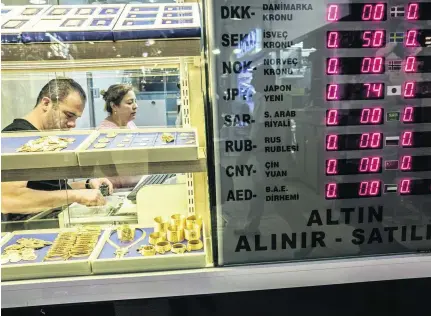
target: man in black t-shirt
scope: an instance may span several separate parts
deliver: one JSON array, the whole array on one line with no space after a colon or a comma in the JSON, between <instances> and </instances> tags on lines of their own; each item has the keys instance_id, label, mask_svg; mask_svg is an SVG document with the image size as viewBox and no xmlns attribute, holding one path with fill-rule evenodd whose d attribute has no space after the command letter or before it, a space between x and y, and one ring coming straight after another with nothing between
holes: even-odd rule
<instances>
[{"instance_id":1,"label":"man in black t-shirt","mask_svg":"<svg viewBox=\"0 0 431 317\"><path fill-rule=\"evenodd\" d=\"M113 190L112 182L105 178L99 179L88 179L87 181L68 183L64 180L29 181L9 182L1 182L1 202L2 220L11 221L23 220L45 210L62 206L75 202L89 206L105 205L105 200L99 189L102 184L108 185L110 194ZM2 131L4 132L23 131L40 131L60 129L70 129L76 127L76 120L82 115L86 100L86 94L80 85L72 79L66 78L52 79L40 91L35 108L23 118L15 120Z\"/></svg>"}]
</instances>

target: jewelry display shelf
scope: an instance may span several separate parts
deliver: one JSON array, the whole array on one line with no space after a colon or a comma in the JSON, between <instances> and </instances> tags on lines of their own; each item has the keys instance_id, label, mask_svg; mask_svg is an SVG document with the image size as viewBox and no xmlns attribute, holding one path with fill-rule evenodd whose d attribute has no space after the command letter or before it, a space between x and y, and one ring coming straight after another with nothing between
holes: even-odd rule
<instances>
[{"instance_id":1,"label":"jewelry display shelf","mask_svg":"<svg viewBox=\"0 0 431 317\"><path fill-rule=\"evenodd\" d=\"M90 256L79 258L72 258L65 261L42 261L51 246L49 245L39 250L36 250L37 259L33 261L22 261L15 263L7 263L1 265L1 280L3 281L58 277L77 276L90 275L91 271ZM2 254L5 247L15 243L19 238L35 238L53 242L61 230L55 229L47 229L45 230L37 230L17 231L13 232L5 239L1 240L1 248ZM103 230L97 244L93 252L97 249L99 244L103 244L102 237L104 233ZM62 229L61 232L70 232L77 229Z\"/></svg>"},{"instance_id":2,"label":"jewelry display shelf","mask_svg":"<svg viewBox=\"0 0 431 317\"><path fill-rule=\"evenodd\" d=\"M80 166L87 166L117 164L128 164L148 162L164 162L171 161L173 157L177 161L189 161L198 159L198 142L196 129L190 128L183 128L179 129L173 128L157 129L138 129L130 130L120 129L100 130L92 134L77 150L78 161ZM167 143L163 142L161 137L163 133L168 133L174 137L173 142ZM109 140L105 148L95 148L95 145L103 139ZM118 133L115 137L108 138L111 133ZM186 139L187 135L191 137Z\"/></svg>"},{"instance_id":3,"label":"jewelry display shelf","mask_svg":"<svg viewBox=\"0 0 431 317\"><path fill-rule=\"evenodd\" d=\"M115 231L106 230L102 238L102 243L99 243L91 256L92 270L93 274L120 273L145 272L181 269L187 269L202 268L207 266L206 255L206 244L205 235L202 235L201 240L203 243L203 249L196 251L186 252L182 254L175 254L170 251L163 254L157 254L153 256L143 256L136 250L143 245L149 245L149 235L155 230L152 228L136 228L144 231L146 235L144 239L131 247L128 254L122 258L115 258L115 248L107 242L109 237L117 244L119 244ZM140 234L136 234L135 239L139 239ZM187 241L183 241L183 243L187 245Z\"/></svg>"},{"instance_id":4,"label":"jewelry display shelf","mask_svg":"<svg viewBox=\"0 0 431 317\"><path fill-rule=\"evenodd\" d=\"M25 132L3 133L1 135L2 171L29 169L36 169L40 171L41 168L46 168L50 169L62 167L71 167L78 166L78 160L75 152L80 145L94 132L90 131L85 131L60 131L38 132ZM68 147L58 152L16 152L16 150L27 142L45 136L71 137L76 138L74 142L68 145Z\"/></svg>"}]
</instances>

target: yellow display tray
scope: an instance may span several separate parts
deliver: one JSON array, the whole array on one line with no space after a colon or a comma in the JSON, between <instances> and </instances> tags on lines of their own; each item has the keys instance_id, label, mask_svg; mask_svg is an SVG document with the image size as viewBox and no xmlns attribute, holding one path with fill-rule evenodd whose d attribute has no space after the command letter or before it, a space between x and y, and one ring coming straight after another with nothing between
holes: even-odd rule
<instances>
[{"instance_id":1,"label":"yellow display tray","mask_svg":"<svg viewBox=\"0 0 431 317\"><path fill-rule=\"evenodd\" d=\"M131 130L119 129L98 130L97 133L92 134L85 142L80 145L77 151L78 160L80 166L87 166L119 164L155 162L182 161L190 161L198 159L198 141L196 129L192 128L154 128L146 129L135 129ZM164 145L159 138L162 133L170 133L175 135L175 141ZM110 139L105 148L94 148L100 139L107 139L107 135L114 132L118 135ZM181 134L188 135L193 135L195 141L191 144L186 144L187 140L183 140ZM124 142L127 138L131 141ZM121 148L119 144L125 144Z\"/></svg>"},{"instance_id":2,"label":"yellow display tray","mask_svg":"<svg viewBox=\"0 0 431 317\"><path fill-rule=\"evenodd\" d=\"M154 256L143 256L139 254L119 259L116 259L112 253L112 258L100 258L105 243L112 233L112 232L107 229L102 238L104 243L99 243L97 247L91 256L92 274L123 273L131 273L168 270L202 268L207 266L206 253L206 249L208 246L208 242L203 235L201 239L203 242L204 246L202 250L194 252L187 252L183 254L175 254L171 252L168 252L162 255L158 254ZM139 243L131 248L136 250L140 245L148 244L148 232L145 240L141 243ZM131 252L136 253L133 249Z\"/></svg>"},{"instance_id":3,"label":"yellow display tray","mask_svg":"<svg viewBox=\"0 0 431 317\"><path fill-rule=\"evenodd\" d=\"M32 169L45 168L70 167L79 165L75 150L94 132L86 130L71 130L69 131L30 132L19 132L3 133L1 134L2 142L2 170ZM76 141L67 148L59 152L16 152L16 150L30 139L35 139L42 136L68 136L75 137Z\"/></svg>"},{"instance_id":4,"label":"yellow display tray","mask_svg":"<svg viewBox=\"0 0 431 317\"><path fill-rule=\"evenodd\" d=\"M42 252L35 261L22 261L15 264L7 264L1 265L1 280L4 281L29 279L58 277L64 277L90 275L91 271L90 256L83 259L75 259L64 261L48 261L43 262ZM77 229L63 229L61 230L55 229L17 231L13 232L5 239L1 240L1 247L7 245L15 237L25 237L30 238L30 237L43 239L57 233L76 230ZM94 252L99 244L104 242L100 237L98 243L93 251ZM49 249L50 245L44 248ZM102 230L102 237L104 232Z\"/></svg>"}]
</instances>

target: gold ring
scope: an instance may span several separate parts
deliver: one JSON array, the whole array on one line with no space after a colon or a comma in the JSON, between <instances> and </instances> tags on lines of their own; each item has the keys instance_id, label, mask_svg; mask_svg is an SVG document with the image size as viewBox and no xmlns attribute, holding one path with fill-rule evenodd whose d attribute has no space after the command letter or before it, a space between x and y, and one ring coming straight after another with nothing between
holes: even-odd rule
<instances>
[{"instance_id":1,"label":"gold ring","mask_svg":"<svg viewBox=\"0 0 431 317\"><path fill-rule=\"evenodd\" d=\"M158 242L155 247L156 252L160 254L163 254L170 251L171 249L171 245L170 243L166 241L161 241L163 242Z\"/></svg>"},{"instance_id":2,"label":"gold ring","mask_svg":"<svg viewBox=\"0 0 431 317\"><path fill-rule=\"evenodd\" d=\"M201 235L201 232L197 224L194 229L184 229L185 237L186 240L195 240L200 239Z\"/></svg>"},{"instance_id":3,"label":"gold ring","mask_svg":"<svg viewBox=\"0 0 431 317\"><path fill-rule=\"evenodd\" d=\"M154 256L156 254L156 250L154 246L150 245L146 245L141 248L140 249L140 253L144 256Z\"/></svg>"},{"instance_id":4,"label":"gold ring","mask_svg":"<svg viewBox=\"0 0 431 317\"><path fill-rule=\"evenodd\" d=\"M167 234L167 238L169 242L171 242L175 243L180 242L184 240L184 231L183 229L176 226L172 226L172 225L168 227Z\"/></svg>"},{"instance_id":5,"label":"gold ring","mask_svg":"<svg viewBox=\"0 0 431 317\"><path fill-rule=\"evenodd\" d=\"M166 240L166 233L164 232L154 232L149 235L149 243L153 245L157 244L157 242L167 241Z\"/></svg>"},{"instance_id":6,"label":"gold ring","mask_svg":"<svg viewBox=\"0 0 431 317\"><path fill-rule=\"evenodd\" d=\"M195 228L196 225L199 226L199 230L201 230L202 226L202 218L199 216L192 215L192 216L187 217L186 222L186 227L187 229L191 229Z\"/></svg>"},{"instance_id":7,"label":"gold ring","mask_svg":"<svg viewBox=\"0 0 431 317\"><path fill-rule=\"evenodd\" d=\"M172 245L172 249L171 250L172 252L177 254L181 254L185 253L186 249L186 245L182 243L176 243Z\"/></svg>"},{"instance_id":8,"label":"gold ring","mask_svg":"<svg viewBox=\"0 0 431 317\"><path fill-rule=\"evenodd\" d=\"M185 217L183 215L179 214L175 214L171 216L171 225L176 226L180 228L184 228L185 226Z\"/></svg>"},{"instance_id":9,"label":"gold ring","mask_svg":"<svg viewBox=\"0 0 431 317\"><path fill-rule=\"evenodd\" d=\"M190 240L189 242L188 240L187 250L190 251L194 251L199 250L203 248L203 244L201 240Z\"/></svg>"},{"instance_id":10,"label":"gold ring","mask_svg":"<svg viewBox=\"0 0 431 317\"><path fill-rule=\"evenodd\" d=\"M154 229L155 232L166 232L168 225L168 223L164 221L162 217L160 216L156 217L154 219L155 224Z\"/></svg>"}]
</instances>

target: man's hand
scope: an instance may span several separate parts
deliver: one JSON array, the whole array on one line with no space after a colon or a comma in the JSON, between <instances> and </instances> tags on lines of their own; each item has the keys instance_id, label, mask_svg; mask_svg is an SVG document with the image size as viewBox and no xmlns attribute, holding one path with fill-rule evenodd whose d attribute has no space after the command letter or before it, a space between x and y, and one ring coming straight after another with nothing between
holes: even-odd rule
<instances>
[{"instance_id":1,"label":"man's hand","mask_svg":"<svg viewBox=\"0 0 431 317\"><path fill-rule=\"evenodd\" d=\"M75 199L77 203L87 206L100 206L105 205L106 202L105 199L101 193L98 189L82 189L80 190L73 190L74 196L75 194Z\"/></svg>"},{"instance_id":2,"label":"man's hand","mask_svg":"<svg viewBox=\"0 0 431 317\"><path fill-rule=\"evenodd\" d=\"M93 189L99 189L103 184L108 185L110 196L113 192L113 185L109 179L105 178L98 178L96 179L91 179L89 183L90 187Z\"/></svg>"}]
</instances>

